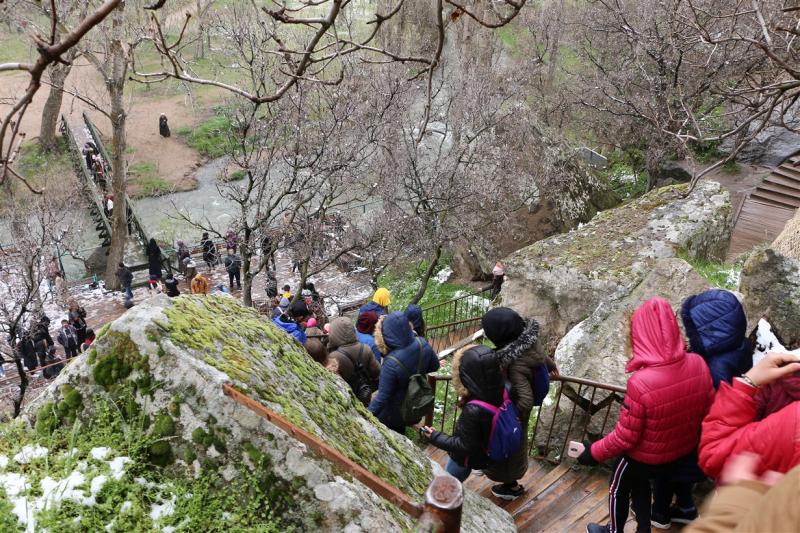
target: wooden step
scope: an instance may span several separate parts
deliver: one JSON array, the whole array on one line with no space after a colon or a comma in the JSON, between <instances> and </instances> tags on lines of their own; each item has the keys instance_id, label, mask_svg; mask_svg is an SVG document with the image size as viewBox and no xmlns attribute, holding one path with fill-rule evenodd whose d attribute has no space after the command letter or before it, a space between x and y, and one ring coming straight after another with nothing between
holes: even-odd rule
<instances>
[{"instance_id":1,"label":"wooden step","mask_svg":"<svg viewBox=\"0 0 800 533\"><path fill-rule=\"evenodd\" d=\"M791 166L787 165L781 165L780 167L776 167L772 172L774 174L780 175L791 179L800 180L800 167Z\"/></svg>"},{"instance_id":2,"label":"wooden step","mask_svg":"<svg viewBox=\"0 0 800 533\"><path fill-rule=\"evenodd\" d=\"M798 183L798 188L772 182L765 180L762 184L757 187L756 191L767 191L784 195L788 197L796 199L800 202L800 183Z\"/></svg>"},{"instance_id":3,"label":"wooden step","mask_svg":"<svg viewBox=\"0 0 800 533\"><path fill-rule=\"evenodd\" d=\"M795 208L800 207L800 198L797 198L764 190L758 188L751 193L750 197L761 202L768 204L772 204L781 207Z\"/></svg>"},{"instance_id":4,"label":"wooden step","mask_svg":"<svg viewBox=\"0 0 800 533\"><path fill-rule=\"evenodd\" d=\"M773 173L764 178L763 183L772 183L777 184L791 188L800 191L800 179L789 178L775 173Z\"/></svg>"}]
</instances>

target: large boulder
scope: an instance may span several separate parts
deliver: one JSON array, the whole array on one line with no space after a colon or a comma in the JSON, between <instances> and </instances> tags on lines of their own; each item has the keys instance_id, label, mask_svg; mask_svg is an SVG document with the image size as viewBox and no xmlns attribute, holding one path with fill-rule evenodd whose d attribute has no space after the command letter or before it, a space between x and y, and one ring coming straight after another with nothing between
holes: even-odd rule
<instances>
[{"instance_id":1,"label":"large boulder","mask_svg":"<svg viewBox=\"0 0 800 533\"><path fill-rule=\"evenodd\" d=\"M555 353L561 372L567 375L587 378L606 383L624 386L627 380L624 367L630 356L630 330L629 317L636 308L650 298L661 297L670 301L677 314L683 300L689 296L710 289L708 282L680 258L660 259L632 291L620 299L603 302L588 317L573 328L560 340Z\"/></svg>"},{"instance_id":2,"label":"large boulder","mask_svg":"<svg viewBox=\"0 0 800 533\"><path fill-rule=\"evenodd\" d=\"M793 218L787 222L783 230L774 241L770 247L778 253L786 257L800 261L800 210L798 210Z\"/></svg>"},{"instance_id":3,"label":"large boulder","mask_svg":"<svg viewBox=\"0 0 800 533\"><path fill-rule=\"evenodd\" d=\"M0 425L0 488L0 515L11 508L22 522L36 521L50 530L159 529L298 531L398 531L412 528L412 519L351 476L347 470L320 456L279 428L222 393L223 384L228 383L419 501L433 476L432 463L411 441L388 430L363 408L340 378L314 362L294 340L230 297L156 297L137 306L101 331L93 349L72 362L24 413L30 426ZM514 531L512 517L485 499L468 492L464 506L464 531ZM31 460L17 465L17 455Z\"/></svg>"},{"instance_id":4,"label":"large boulder","mask_svg":"<svg viewBox=\"0 0 800 533\"><path fill-rule=\"evenodd\" d=\"M675 257L682 251L688 259L722 259L726 252L732 228L732 212L728 192L716 182L699 182L687 197L687 185L675 185L655 190L623 206L599 213L588 223L568 233L547 238L514 253L504 260L506 279L502 289L503 304L512 307L523 315L536 318L541 324L542 342L546 348L553 349L562 337L577 324L590 316L601 304L608 305L629 296L643 281L659 260Z\"/></svg>"},{"instance_id":5,"label":"large boulder","mask_svg":"<svg viewBox=\"0 0 800 533\"><path fill-rule=\"evenodd\" d=\"M800 260L786 256L770 248L753 252L745 263L741 275L739 290L743 295L746 314L749 322L749 329L755 328L760 318L766 318L786 346L795 347L800 345Z\"/></svg>"}]
</instances>

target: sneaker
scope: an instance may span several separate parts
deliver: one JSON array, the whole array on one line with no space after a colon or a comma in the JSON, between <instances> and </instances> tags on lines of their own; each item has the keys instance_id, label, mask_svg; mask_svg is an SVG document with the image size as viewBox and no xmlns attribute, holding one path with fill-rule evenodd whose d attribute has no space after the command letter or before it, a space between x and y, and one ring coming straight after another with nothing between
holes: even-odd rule
<instances>
[{"instance_id":1,"label":"sneaker","mask_svg":"<svg viewBox=\"0 0 800 533\"><path fill-rule=\"evenodd\" d=\"M696 508L688 511L684 511L675 506L670 509L670 518L671 522L683 524L688 524L697 519L698 513Z\"/></svg>"},{"instance_id":2,"label":"sneaker","mask_svg":"<svg viewBox=\"0 0 800 533\"><path fill-rule=\"evenodd\" d=\"M667 530L671 529L671 521L669 516L662 514L653 513L651 516L651 526L658 529Z\"/></svg>"},{"instance_id":3,"label":"sneaker","mask_svg":"<svg viewBox=\"0 0 800 533\"><path fill-rule=\"evenodd\" d=\"M500 484L493 486L491 490L492 494L498 498L508 501L512 501L521 496L525 491L524 487L518 484L516 487L509 487L504 484Z\"/></svg>"},{"instance_id":4,"label":"sneaker","mask_svg":"<svg viewBox=\"0 0 800 533\"><path fill-rule=\"evenodd\" d=\"M586 527L586 533L608 533L610 528L606 525L602 525L595 523L589 523Z\"/></svg>"}]
</instances>

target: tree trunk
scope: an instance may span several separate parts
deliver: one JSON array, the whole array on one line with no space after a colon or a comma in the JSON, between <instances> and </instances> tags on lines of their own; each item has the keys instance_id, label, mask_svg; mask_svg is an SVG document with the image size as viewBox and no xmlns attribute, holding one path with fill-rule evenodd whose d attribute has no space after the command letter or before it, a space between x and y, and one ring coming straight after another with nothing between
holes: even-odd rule
<instances>
[{"instance_id":1,"label":"tree trunk","mask_svg":"<svg viewBox=\"0 0 800 533\"><path fill-rule=\"evenodd\" d=\"M124 90L127 68L127 58L122 43L125 2L122 2L115 12L112 22L112 40L110 48L111 75L107 82L107 88L111 102L111 116L113 147L111 179L114 202L111 239L105 275L105 282L107 287L114 290L119 289L119 282L116 277L117 266L123 259L128 234L126 192L126 163L125 159L126 141L126 112L124 106Z\"/></svg>"},{"instance_id":2,"label":"tree trunk","mask_svg":"<svg viewBox=\"0 0 800 533\"><path fill-rule=\"evenodd\" d=\"M17 370L20 377L20 383L18 395L13 401L13 418L17 418L20 413L24 398L28 385L28 379L21 358L15 355L14 359Z\"/></svg>"},{"instance_id":3,"label":"tree trunk","mask_svg":"<svg viewBox=\"0 0 800 533\"><path fill-rule=\"evenodd\" d=\"M244 306L252 307L253 303L252 296L252 284L254 277L251 273L252 252L257 247L250 247L250 241L252 238L252 234L250 230L246 228L245 229L239 252L241 253L242 267L242 301Z\"/></svg>"},{"instance_id":4,"label":"tree trunk","mask_svg":"<svg viewBox=\"0 0 800 533\"><path fill-rule=\"evenodd\" d=\"M433 257L429 265L420 281L420 285L417 292L410 303L414 304L418 304L425 294L430 279L438 264L441 257L441 245L437 245L435 249Z\"/></svg>"},{"instance_id":5,"label":"tree trunk","mask_svg":"<svg viewBox=\"0 0 800 533\"><path fill-rule=\"evenodd\" d=\"M56 64L51 66L49 72L51 85L46 102L43 107L39 139L42 149L49 152L57 149L57 139L56 135L59 115L62 103L63 93L63 85L71 69L71 65Z\"/></svg>"}]
</instances>

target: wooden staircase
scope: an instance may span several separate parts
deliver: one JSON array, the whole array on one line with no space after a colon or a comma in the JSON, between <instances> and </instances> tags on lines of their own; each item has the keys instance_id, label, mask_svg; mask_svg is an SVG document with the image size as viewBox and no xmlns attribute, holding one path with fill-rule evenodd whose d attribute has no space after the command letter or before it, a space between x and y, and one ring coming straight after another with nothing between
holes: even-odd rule
<instances>
[{"instance_id":1,"label":"wooden staircase","mask_svg":"<svg viewBox=\"0 0 800 533\"><path fill-rule=\"evenodd\" d=\"M733 260L740 254L759 244L772 242L778 235L800 206L800 154L796 154L774 169L744 200L736 218L727 260Z\"/></svg>"}]
</instances>

